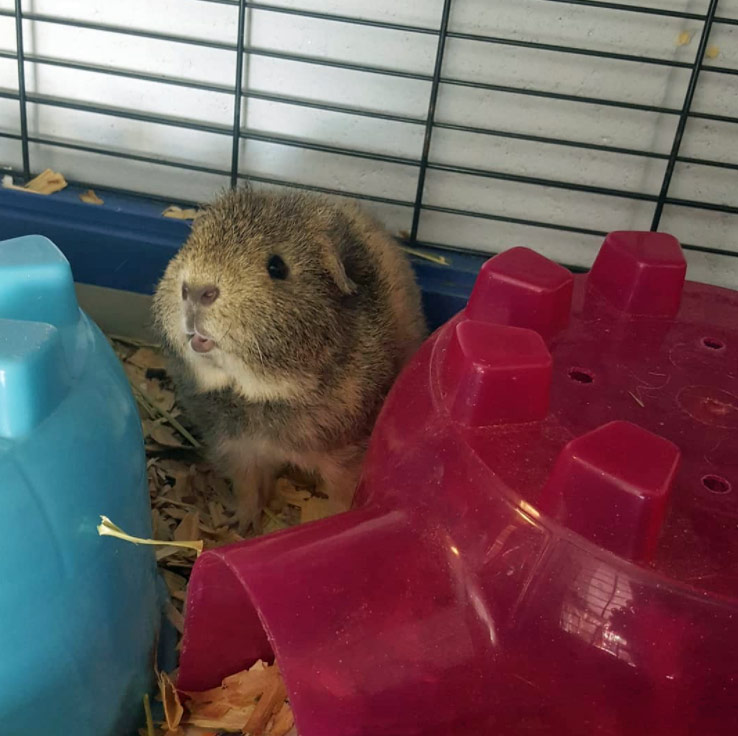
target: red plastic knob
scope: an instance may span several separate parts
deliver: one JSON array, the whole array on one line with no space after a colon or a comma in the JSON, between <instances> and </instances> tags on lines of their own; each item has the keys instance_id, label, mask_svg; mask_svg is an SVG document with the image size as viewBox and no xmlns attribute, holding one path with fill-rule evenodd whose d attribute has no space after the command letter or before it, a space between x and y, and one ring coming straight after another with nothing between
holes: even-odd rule
<instances>
[{"instance_id":1,"label":"red plastic knob","mask_svg":"<svg viewBox=\"0 0 738 736\"><path fill-rule=\"evenodd\" d=\"M457 324L450 341L444 361L444 384L447 405L454 419L468 426L486 426L495 424L536 421L547 415L552 368L552 358L540 335L530 330L469 320Z\"/></svg>"},{"instance_id":2,"label":"red plastic knob","mask_svg":"<svg viewBox=\"0 0 738 736\"><path fill-rule=\"evenodd\" d=\"M571 441L562 450L539 502L539 509L598 545L629 559L646 560L650 558L656 546L668 499L668 495L680 461L680 449L673 443L634 424L615 420Z\"/></svg>"},{"instance_id":3,"label":"red plastic knob","mask_svg":"<svg viewBox=\"0 0 738 736\"><path fill-rule=\"evenodd\" d=\"M676 315L679 309L686 272L686 262L678 240L672 236L664 233L619 231L611 233L605 239L588 277L588 285L600 293L613 305L621 311L631 314L670 317Z\"/></svg>"},{"instance_id":4,"label":"red plastic knob","mask_svg":"<svg viewBox=\"0 0 738 736\"><path fill-rule=\"evenodd\" d=\"M518 247L504 252L486 262L481 270L466 309L466 315L471 319L536 330L547 341L567 326L569 319L573 286L573 275L566 269L528 248Z\"/></svg>"}]
</instances>

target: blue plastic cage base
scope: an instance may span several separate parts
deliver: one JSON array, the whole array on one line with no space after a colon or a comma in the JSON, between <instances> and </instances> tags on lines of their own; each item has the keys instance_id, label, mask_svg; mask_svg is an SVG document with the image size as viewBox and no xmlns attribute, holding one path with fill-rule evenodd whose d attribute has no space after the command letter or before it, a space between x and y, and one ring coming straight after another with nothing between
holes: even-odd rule
<instances>
[{"instance_id":1,"label":"blue plastic cage base","mask_svg":"<svg viewBox=\"0 0 738 736\"><path fill-rule=\"evenodd\" d=\"M166 265L188 236L190 222L162 216L163 210L174 202L118 193L108 190L97 190L105 204L93 205L82 202L79 197L85 188L71 185L59 193L43 196L0 188L0 240L30 234L44 235L53 241L69 259L76 282L143 294L151 294ZM474 283L474 277L487 256L422 247L432 257L443 257L449 265L441 265L425 258L410 256L423 293L427 318L432 327L439 325L464 306Z\"/></svg>"}]
</instances>

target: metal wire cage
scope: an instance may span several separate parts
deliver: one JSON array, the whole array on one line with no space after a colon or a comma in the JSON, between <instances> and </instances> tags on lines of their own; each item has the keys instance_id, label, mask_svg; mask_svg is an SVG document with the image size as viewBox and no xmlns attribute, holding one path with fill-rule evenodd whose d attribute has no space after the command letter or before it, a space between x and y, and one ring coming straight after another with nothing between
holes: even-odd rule
<instances>
[{"instance_id":1,"label":"metal wire cage","mask_svg":"<svg viewBox=\"0 0 738 736\"><path fill-rule=\"evenodd\" d=\"M370 10L356 0L285 0L279 5L241 0L167 0L151 5L135 0L118 9L84 0L0 0L0 162L24 180L47 165L60 169L71 181L187 201L206 200L217 187L247 179L269 185L296 187L363 199L412 244L486 252L524 243L569 266L588 266L605 232L617 229L664 229L679 237L689 255L693 278L734 286L738 275L736 172L738 168L738 3L731 0L653 0L654 5L586 0L424 0L411 3L376 2Z\"/></svg>"}]
</instances>

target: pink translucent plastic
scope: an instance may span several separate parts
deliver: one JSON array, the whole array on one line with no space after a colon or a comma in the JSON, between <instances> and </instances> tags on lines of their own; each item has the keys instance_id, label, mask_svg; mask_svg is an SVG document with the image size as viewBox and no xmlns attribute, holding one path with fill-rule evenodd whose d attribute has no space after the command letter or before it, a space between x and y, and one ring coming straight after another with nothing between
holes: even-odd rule
<instances>
[{"instance_id":1,"label":"pink translucent plastic","mask_svg":"<svg viewBox=\"0 0 738 736\"><path fill-rule=\"evenodd\" d=\"M301 736L435 736L545 734L552 736L715 736L738 733L738 292L685 281L685 262L676 240L663 234L620 232L607 237L590 274L575 277L528 249L516 248L492 259L483 267L467 309L429 338L395 385L376 425L353 511L333 518L203 554L195 565L189 590L179 683L182 690L205 689L260 657L276 656L283 672Z\"/></svg>"}]
</instances>

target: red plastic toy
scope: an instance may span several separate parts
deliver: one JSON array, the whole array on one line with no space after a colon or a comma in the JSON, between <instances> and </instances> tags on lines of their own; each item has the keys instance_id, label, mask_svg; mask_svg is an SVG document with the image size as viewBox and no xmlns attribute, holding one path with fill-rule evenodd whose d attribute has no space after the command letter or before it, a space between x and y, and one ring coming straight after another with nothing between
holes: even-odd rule
<instances>
[{"instance_id":1,"label":"red plastic toy","mask_svg":"<svg viewBox=\"0 0 738 736\"><path fill-rule=\"evenodd\" d=\"M665 234L621 232L609 234L589 274L576 276L530 250L515 247L484 265L466 310L433 334L398 380L377 423L353 510L337 517L203 554L195 565L189 589L179 685L184 690L204 689L261 658L278 657L301 736L433 736L546 734L553 736L714 736L738 733L738 292L684 281L686 266L678 241Z\"/></svg>"}]
</instances>

